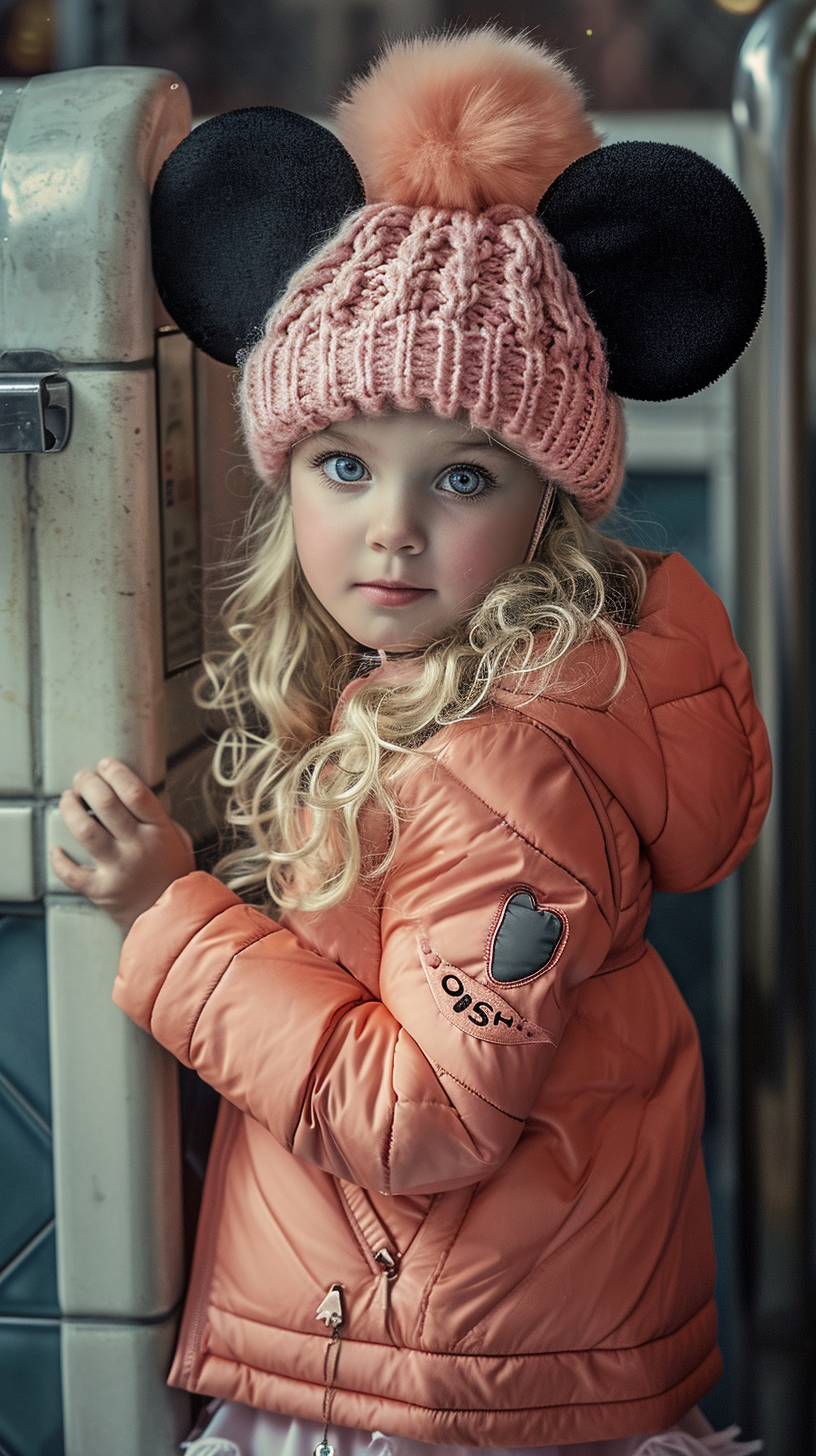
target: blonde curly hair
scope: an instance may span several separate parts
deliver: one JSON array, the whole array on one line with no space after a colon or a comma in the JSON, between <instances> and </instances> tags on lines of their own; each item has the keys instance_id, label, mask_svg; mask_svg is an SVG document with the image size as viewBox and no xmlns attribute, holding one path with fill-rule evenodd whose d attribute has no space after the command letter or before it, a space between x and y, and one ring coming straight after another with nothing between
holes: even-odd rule
<instances>
[{"instance_id":1,"label":"blonde curly hair","mask_svg":"<svg viewBox=\"0 0 816 1456\"><path fill-rule=\"evenodd\" d=\"M322 607L306 582L297 557L288 480L275 487L261 489L249 514L241 545L243 564L222 614L233 649L206 657L197 701L225 718L211 770L226 799L224 816L233 841L214 869L229 886L269 908L323 910L344 900L360 879L381 880L393 858L399 834L398 778L408 755L417 754L437 730L475 714L488 703L495 686L534 673L535 692L557 691L558 670L572 649L594 637L609 643L619 666L612 696L623 686L627 660L620 634L636 623L646 581L644 565L631 550L590 528L564 490L556 489L552 514L532 561L503 571L488 587L477 606L426 647L410 681L366 682L350 697L334 729L331 723L341 688L360 671L361 649ZM388 849L373 861L366 851L361 816L371 808L382 810L390 829Z\"/></svg>"}]
</instances>

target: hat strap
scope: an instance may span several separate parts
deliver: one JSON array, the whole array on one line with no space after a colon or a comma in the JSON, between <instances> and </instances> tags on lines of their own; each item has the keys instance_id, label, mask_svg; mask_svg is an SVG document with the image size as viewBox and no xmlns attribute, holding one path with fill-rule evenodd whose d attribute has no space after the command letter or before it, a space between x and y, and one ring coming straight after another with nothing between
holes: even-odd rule
<instances>
[{"instance_id":1,"label":"hat strap","mask_svg":"<svg viewBox=\"0 0 816 1456\"><path fill-rule=\"evenodd\" d=\"M545 526L550 515L555 493L555 485L551 482L547 482L544 488L531 540L525 559L525 563L532 561Z\"/></svg>"}]
</instances>

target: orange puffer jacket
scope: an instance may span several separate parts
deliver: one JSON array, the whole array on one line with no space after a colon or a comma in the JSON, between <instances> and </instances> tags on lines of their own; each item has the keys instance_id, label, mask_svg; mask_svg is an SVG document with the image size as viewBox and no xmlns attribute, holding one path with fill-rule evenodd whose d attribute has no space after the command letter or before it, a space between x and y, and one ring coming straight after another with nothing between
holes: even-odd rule
<instances>
[{"instance_id":1,"label":"orange puffer jacket","mask_svg":"<svg viewBox=\"0 0 816 1456\"><path fill-rule=\"evenodd\" d=\"M136 922L125 945L114 995L119 1006L222 1093L188 1298L171 1382L314 1421L322 1416L327 1330L315 1314L333 1284L340 1285L344 1312L332 1421L438 1443L509 1446L575 1443L663 1429L682 1416L719 1378L710 1215L700 1145L704 1092L697 1031L671 976L643 937L653 888L690 892L733 870L756 837L769 795L769 749L746 667L720 602L682 558L672 555L654 566L639 626L624 638L630 665L623 693L607 702L615 671L609 650L597 644L574 654L557 697L507 690L476 717L440 731L411 763L400 792L406 811L394 863L376 900L361 890L344 907L273 922L205 873L179 880Z\"/></svg>"}]
</instances>

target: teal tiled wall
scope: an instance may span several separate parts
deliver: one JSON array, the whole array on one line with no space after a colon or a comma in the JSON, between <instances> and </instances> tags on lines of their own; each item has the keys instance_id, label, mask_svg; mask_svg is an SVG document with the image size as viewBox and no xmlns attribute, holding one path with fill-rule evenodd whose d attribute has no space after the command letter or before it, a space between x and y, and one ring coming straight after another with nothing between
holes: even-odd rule
<instances>
[{"instance_id":1,"label":"teal tiled wall","mask_svg":"<svg viewBox=\"0 0 816 1456\"><path fill-rule=\"evenodd\" d=\"M63 1456L59 1313L57 1290L52 1162L45 935L42 917L6 914L0 918L0 1222L0 1453L6 1456Z\"/></svg>"}]
</instances>

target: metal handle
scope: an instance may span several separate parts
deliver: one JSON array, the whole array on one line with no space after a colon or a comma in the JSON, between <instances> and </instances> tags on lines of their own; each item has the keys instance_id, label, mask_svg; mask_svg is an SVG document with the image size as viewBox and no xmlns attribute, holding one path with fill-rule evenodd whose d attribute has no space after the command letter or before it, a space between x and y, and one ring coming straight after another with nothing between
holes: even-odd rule
<instances>
[{"instance_id":1,"label":"metal handle","mask_svg":"<svg viewBox=\"0 0 816 1456\"><path fill-rule=\"evenodd\" d=\"M57 453L63 449L69 439L71 423L71 387L67 380L54 373L0 374L0 453Z\"/></svg>"}]
</instances>

